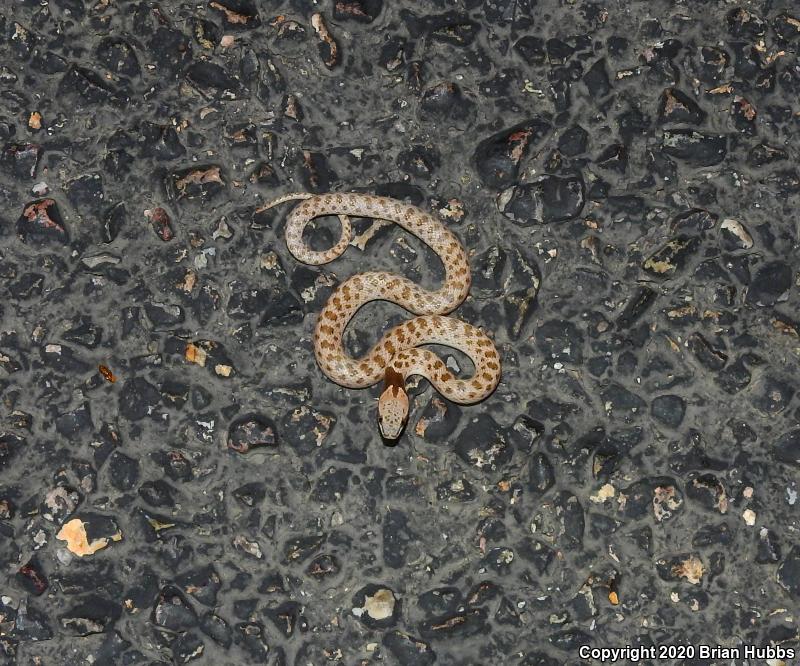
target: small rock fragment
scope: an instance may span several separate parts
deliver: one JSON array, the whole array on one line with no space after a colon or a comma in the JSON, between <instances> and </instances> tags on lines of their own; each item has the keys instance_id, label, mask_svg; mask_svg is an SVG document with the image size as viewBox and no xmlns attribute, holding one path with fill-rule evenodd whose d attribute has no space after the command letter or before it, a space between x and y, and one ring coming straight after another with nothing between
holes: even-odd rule
<instances>
[{"instance_id":1,"label":"small rock fragment","mask_svg":"<svg viewBox=\"0 0 800 666\"><path fill-rule=\"evenodd\" d=\"M220 166L214 165L195 167L173 173L168 182L178 199L200 199L204 201L210 199L225 189L226 183Z\"/></svg>"},{"instance_id":2,"label":"small rock fragment","mask_svg":"<svg viewBox=\"0 0 800 666\"><path fill-rule=\"evenodd\" d=\"M383 0L334 0L334 18L338 20L352 20L364 23L370 23L378 17L383 7Z\"/></svg>"},{"instance_id":3,"label":"small rock fragment","mask_svg":"<svg viewBox=\"0 0 800 666\"><path fill-rule=\"evenodd\" d=\"M652 275L663 277L671 277L683 268L690 255L694 253L699 245L699 237L691 236L678 236L667 243L643 262L643 269Z\"/></svg>"},{"instance_id":4,"label":"small rock fragment","mask_svg":"<svg viewBox=\"0 0 800 666\"><path fill-rule=\"evenodd\" d=\"M743 224L733 219L728 218L723 220L720 226L721 234L728 250L741 249L748 249L752 248L754 243L752 237Z\"/></svg>"},{"instance_id":5,"label":"small rock fragment","mask_svg":"<svg viewBox=\"0 0 800 666\"><path fill-rule=\"evenodd\" d=\"M319 46L320 54L326 67L331 69L338 65L340 58L338 45L328 29L323 16L321 13L313 13L311 19L312 26L321 42Z\"/></svg>"},{"instance_id":6,"label":"small rock fragment","mask_svg":"<svg viewBox=\"0 0 800 666\"><path fill-rule=\"evenodd\" d=\"M683 579L693 585L699 584L706 571L704 564L697 554L687 553L657 560L656 565L658 574L664 581L675 581Z\"/></svg>"},{"instance_id":7,"label":"small rock fragment","mask_svg":"<svg viewBox=\"0 0 800 666\"><path fill-rule=\"evenodd\" d=\"M208 5L220 14L228 27L237 30L257 28L261 25L261 21L258 12L256 3L252 0L212 0Z\"/></svg>"},{"instance_id":8,"label":"small rock fragment","mask_svg":"<svg viewBox=\"0 0 800 666\"><path fill-rule=\"evenodd\" d=\"M399 620L401 604L391 589L379 585L371 584L362 588L354 595L352 612L362 623L371 628L384 628L393 626Z\"/></svg>"},{"instance_id":9,"label":"small rock fragment","mask_svg":"<svg viewBox=\"0 0 800 666\"><path fill-rule=\"evenodd\" d=\"M237 535L232 542L234 547L252 557L259 559L263 559L263 552L259 543L253 540L249 539L243 535Z\"/></svg>"},{"instance_id":10,"label":"small rock fragment","mask_svg":"<svg viewBox=\"0 0 800 666\"><path fill-rule=\"evenodd\" d=\"M91 555L108 546L111 541L118 541L122 539L122 534L116 527L113 521L104 517L97 518L84 516L86 520L79 518L72 519L63 525L55 538L66 542L67 549L74 554L81 557ZM94 537L100 532L105 536Z\"/></svg>"}]
</instances>

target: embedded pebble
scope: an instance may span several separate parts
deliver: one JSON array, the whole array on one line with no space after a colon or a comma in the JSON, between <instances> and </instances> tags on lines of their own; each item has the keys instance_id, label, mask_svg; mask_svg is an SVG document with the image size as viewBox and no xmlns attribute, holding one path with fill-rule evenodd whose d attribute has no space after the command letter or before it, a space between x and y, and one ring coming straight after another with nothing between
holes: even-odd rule
<instances>
[{"instance_id":1,"label":"embedded pebble","mask_svg":"<svg viewBox=\"0 0 800 666\"><path fill-rule=\"evenodd\" d=\"M268 417L260 415L253 415L245 417L241 417L232 423L229 429L227 443L229 448L239 453L246 453L256 448L277 446L275 426Z\"/></svg>"},{"instance_id":2,"label":"embedded pebble","mask_svg":"<svg viewBox=\"0 0 800 666\"><path fill-rule=\"evenodd\" d=\"M394 625L399 618L401 604L391 589L377 585L371 584L364 587L355 594L352 611L353 615L368 627L388 627Z\"/></svg>"},{"instance_id":3,"label":"embedded pebble","mask_svg":"<svg viewBox=\"0 0 800 666\"><path fill-rule=\"evenodd\" d=\"M720 225L720 229L723 233L728 249L749 249L753 247L754 242L752 237L743 224L733 219L724 219Z\"/></svg>"},{"instance_id":4,"label":"embedded pebble","mask_svg":"<svg viewBox=\"0 0 800 666\"><path fill-rule=\"evenodd\" d=\"M122 534L117 528L113 519L101 516L84 516L85 520L81 518L75 518L64 524L56 535L57 539L65 541L67 549L72 553L81 557L93 555L98 551L104 549L113 541L118 541L122 539Z\"/></svg>"}]
</instances>

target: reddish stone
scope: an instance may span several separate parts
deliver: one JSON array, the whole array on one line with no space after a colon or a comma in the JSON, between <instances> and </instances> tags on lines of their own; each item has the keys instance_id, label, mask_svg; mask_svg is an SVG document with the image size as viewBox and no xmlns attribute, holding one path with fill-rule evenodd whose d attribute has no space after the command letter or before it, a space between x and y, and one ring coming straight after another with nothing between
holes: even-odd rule
<instances>
[{"instance_id":1,"label":"reddish stone","mask_svg":"<svg viewBox=\"0 0 800 666\"><path fill-rule=\"evenodd\" d=\"M23 587L32 594L37 595L41 595L48 587L48 582L42 571L36 559L32 559L20 568L17 573L17 578Z\"/></svg>"},{"instance_id":2,"label":"reddish stone","mask_svg":"<svg viewBox=\"0 0 800 666\"><path fill-rule=\"evenodd\" d=\"M169 241L174 237L174 233L171 227L171 220L166 210L161 207L158 207L150 211L147 211L146 214L149 218L153 228L157 235L165 242Z\"/></svg>"},{"instance_id":3,"label":"reddish stone","mask_svg":"<svg viewBox=\"0 0 800 666\"><path fill-rule=\"evenodd\" d=\"M23 242L32 241L36 242L57 241L64 244L68 244L68 236L65 226L54 199L47 198L29 203L24 209L17 223L17 233Z\"/></svg>"}]
</instances>

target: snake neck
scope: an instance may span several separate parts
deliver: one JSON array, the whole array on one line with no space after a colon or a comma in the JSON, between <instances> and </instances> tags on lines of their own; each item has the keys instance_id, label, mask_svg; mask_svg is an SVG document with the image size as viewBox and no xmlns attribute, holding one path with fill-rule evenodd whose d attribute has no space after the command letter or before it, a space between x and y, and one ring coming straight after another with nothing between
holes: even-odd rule
<instances>
[{"instance_id":1,"label":"snake neck","mask_svg":"<svg viewBox=\"0 0 800 666\"><path fill-rule=\"evenodd\" d=\"M384 390L390 388L398 388L405 391L405 376L390 366L387 366L384 375Z\"/></svg>"}]
</instances>

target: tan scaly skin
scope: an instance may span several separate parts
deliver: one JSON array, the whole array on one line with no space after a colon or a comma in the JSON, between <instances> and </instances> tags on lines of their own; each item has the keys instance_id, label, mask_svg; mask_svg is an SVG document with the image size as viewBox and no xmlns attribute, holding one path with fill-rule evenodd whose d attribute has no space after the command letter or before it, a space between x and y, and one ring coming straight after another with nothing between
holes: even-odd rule
<instances>
[{"instance_id":1,"label":"tan scaly skin","mask_svg":"<svg viewBox=\"0 0 800 666\"><path fill-rule=\"evenodd\" d=\"M374 218L394 222L425 242L442 260L446 273L444 284L436 291L427 290L399 275L386 272L366 272L352 276L337 287L320 313L314 335L314 349L318 364L328 378L346 388L365 388L384 380L384 390L379 400L378 418L381 435L392 440L399 438L408 419L409 401L405 388L406 379L414 375L424 376L446 399L463 404L477 403L490 395L497 387L501 374L500 359L492 340L478 328L454 318L442 316L456 309L468 295L471 279L467 255L458 238L430 215L418 208L390 198L351 193L317 195L298 193L281 196L259 209L264 210L291 200L305 200L291 211L287 221L286 234L287 246L294 257L305 264L320 265L332 261L341 255L350 243L352 232L349 216ZM347 355L342 344L343 333L350 320L363 305L373 300L386 300L397 304L418 316L389 330L367 354L357 360ZM342 236L331 249L313 252L302 240L303 231L311 219L325 215L338 215L342 226ZM418 346L426 344L442 344L461 351L471 359L476 369L471 378L455 378L436 354Z\"/></svg>"}]
</instances>

